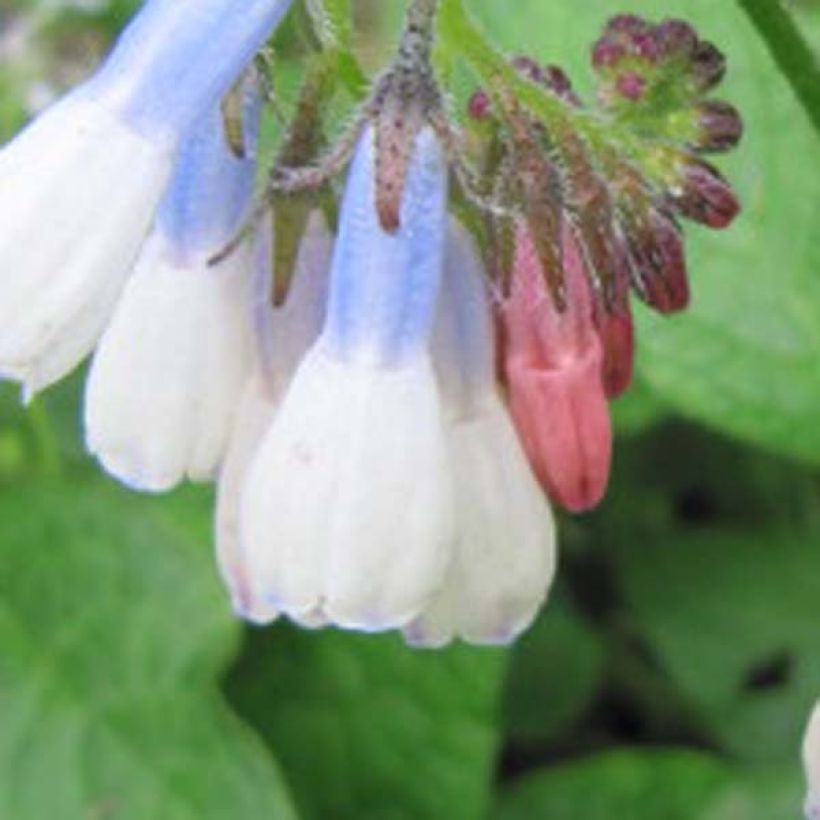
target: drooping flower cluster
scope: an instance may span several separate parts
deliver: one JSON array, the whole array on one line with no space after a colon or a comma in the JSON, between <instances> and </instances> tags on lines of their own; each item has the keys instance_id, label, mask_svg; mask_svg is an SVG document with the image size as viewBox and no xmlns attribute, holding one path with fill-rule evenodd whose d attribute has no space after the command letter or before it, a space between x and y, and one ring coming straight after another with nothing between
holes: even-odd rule
<instances>
[{"instance_id":1,"label":"drooping flower cluster","mask_svg":"<svg viewBox=\"0 0 820 820\"><path fill-rule=\"evenodd\" d=\"M359 119L336 227L316 193L339 164L299 169L321 142L321 104L311 84L270 183L286 194L277 205L301 214L295 236L278 235L267 220L246 231L252 207L262 95L251 61L289 6L288 0L252 0L238 13L230 0L203 0L193 9L172 0L148 0L96 75L37 120L0 154L0 373L23 383L27 397L54 382L94 351L85 393L86 444L108 472L135 489L164 492L187 480L217 480L216 540L219 566L236 611L250 622L267 623L282 615L311 628L332 624L365 631L400 629L410 644L439 647L458 637L478 644L508 642L529 625L547 594L555 568L555 529L547 496L574 512L597 505L606 487L612 452L607 400L624 391L631 377L633 349L629 286L663 312L683 308L688 296L680 232L672 213L701 214L709 225L728 207L716 192L723 181L686 150L673 155L679 185L648 178L615 152L592 158L584 141L561 116L547 129L505 89L472 100L472 116L494 123L487 177L496 181L481 243L448 213L451 168L463 165L429 58L435 2L413 2L397 61L376 86ZM654 86L663 55L705 72L702 45L671 25L640 29L669 46L648 56L631 19L612 23L594 55L607 80L601 96L620 118L618 94L636 106ZM570 111L581 107L563 73L523 60L517 67ZM727 147L730 113L699 106L703 147ZM293 247L282 284L279 249ZM711 86L701 78L692 95Z\"/></svg>"}]
</instances>

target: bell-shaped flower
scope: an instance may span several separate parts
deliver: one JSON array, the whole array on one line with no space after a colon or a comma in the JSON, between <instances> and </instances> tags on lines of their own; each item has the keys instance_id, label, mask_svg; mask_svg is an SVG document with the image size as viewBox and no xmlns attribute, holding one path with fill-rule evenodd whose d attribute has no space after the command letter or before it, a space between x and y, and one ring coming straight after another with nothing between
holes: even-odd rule
<instances>
[{"instance_id":1,"label":"bell-shaped flower","mask_svg":"<svg viewBox=\"0 0 820 820\"><path fill-rule=\"evenodd\" d=\"M276 607L255 595L249 580L249 571L239 544L239 517L241 490L250 464L271 423L301 359L319 335L326 308L328 275L333 242L323 216L318 211L312 214L301 242L287 299L283 305L274 308L272 298L272 233L267 231L259 245L254 312L255 346L251 373L246 381L226 456L219 473L215 526L218 565L236 612L245 619L257 623L268 623L280 614Z\"/></svg>"},{"instance_id":2,"label":"bell-shaped flower","mask_svg":"<svg viewBox=\"0 0 820 820\"><path fill-rule=\"evenodd\" d=\"M571 511L583 511L596 505L604 494L608 480L612 445L611 425L603 379L603 351L600 337L595 326L592 299L578 248L569 228L564 230L563 261L567 307L562 313L557 309L546 288L538 256L528 229L522 228L517 233L510 297L501 309L506 337L505 366L511 412L526 452L537 475L554 500Z\"/></svg>"},{"instance_id":3,"label":"bell-shaped flower","mask_svg":"<svg viewBox=\"0 0 820 820\"><path fill-rule=\"evenodd\" d=\"M157 220L94 356L86 387L85 424L87 446L109 472L132 487L150 491L166 491L185 479L204 480L212 478L226 448L235 410L249 368L252 343L251 315L252 241L248 239L216 265L209 262L232 238L251 205L255 171L254 145L259 116L258 95L248 82L244 122L244 158L237 157L229 144L218 105L196 124L178 154L175 173L158 213Z\"/></svg>"},{"instance_id":4,"label":"bell-shaped flower","mask_svg":"<svg viewBox=\"0 0 820 820\"><path fill-rule=\"evenodd\" d=\"M802 755L807 784L807 792L805 802L805 815L808 820L820 820L820 700L815 706L809 720L804 737L802 749Z\"/></svg>"},{"instance_id":5,"label":"bell-shaped flower","mask_svg":"<svg viewBox=\"0 0 820 820\"><path fill-rule=\"evenodd\" d=\"M495 383L494 336L482 264L470 236L454 223L448 237L443 290L434 339L434 358L445 407L446 425L455 490L456 546L444 584L424 613L404 630L407 640L417 645L441 646L458 637L477 644L507 643L529 626L547 595L555 569L555 528L550 507L531 470Z\"/></svg>"},{"instance_id":6,"label":"bell-shaped flower","mask_svg":"<svg viewBox=\"0 0 820 820\"><path fill-rule=\"evenodd\" d=\"M191 125L231 87L289 6L292 0L251 0L238 6L234 0L148 0L119 40L111 55L92 78L47 110L0 152L0 375L23 382L27 396L52 383L70 371L91 349L102 331L148 231L156 208L171 176L176 147Z\"/></svg>"},{"instance_id":7,"label":"bell-shaped flower","mask_svg":"<svg viewBox=\"0 0 820 820\"><path fill-rule=\"evenodd\" d=\"M361 138L349 174L332 266L328 310L321 336L302 361L285 398L253 462L244 487L240 519L241 546L253 597L300 621L325 618L344 627L373 631L402 626L420 613L442 581L449 562L453 534L451 488L442 410L428 346L440 285L446 224L447 173L442 150L429 127L416 137L401 204L400 225L393 234L382 229L376 209L376 161L373 128L368 128Z\"/></svg>"}]
</instances>

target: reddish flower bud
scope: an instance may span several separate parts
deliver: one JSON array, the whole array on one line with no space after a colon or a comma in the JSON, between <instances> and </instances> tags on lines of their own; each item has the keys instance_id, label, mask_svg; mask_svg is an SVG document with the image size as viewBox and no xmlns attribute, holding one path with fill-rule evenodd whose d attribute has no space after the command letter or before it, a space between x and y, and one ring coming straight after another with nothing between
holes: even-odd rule
<instances>
[{"instance_id":1,"label":"reddish flower bud","mask_svg":"<svg viewBox=\"0 0 820 820\"><path fill-rule=\"evenodd\" d=\"M604 35L616 35L628 37L645 34L649 32L651 28L650 24L642 18L633 14L622 14L612 17L607 23L604 30Z\"/></svg>"},{"instance_id":2,"label":"reddish flower bud","mask_svg":"<svg viewBox=\"0 0 820 820\"><path fill-rule=\"evenodd\" d=\"M634 72L627 72L618 76L615 85L616 90L620 96L632 101L637 101L643 96L647 86L646 78Z\"/></svg>"},{"instance_id":3,"label":"reddish flower bud","mask_svg":"<svg viewBox=\"0 0 820 820\"><path fill-rule=\"evenodd\" d=\"M695 110L698 119L699 135L695 147L700 150L716 152L730 150L738 144L743 135L743 123L739 112L730 104L722 101L708 100L698 104Z\"/></svg>"},{"instance_id":4,"label":"reddish flower bud","mask_svg":"<svg viewBox=\"0 0 820 820\"><path fill-rule=\"evenodd\" d=\"M592 64L596 70L601 70L614 67L626 56L626 49L623 44L611 40L607 38L602 38L593 46L592 53Z\"/></svg>"},{"instance_id":5,"label":"reddish flower bud","mask_svg":"<svg viewBox=\"0 0 820 820\"><path fill-rule=\"evenodd\" d=\"M629 222L628 237L631 277L635 288L642 299L653 308L665 314L681 311L688 306L690 297L683 239L680 229L672 217L651 206L647 212L634 216Z\"/></svg>"},{"instance_id":6,"label":"reddish flower bud","mask_svg":"<svg viewBox=\"0 0 820 820\"><path fill-rule=\"evenodd\" d=\"M728 227L740 211L740 204L730 185L714 167L704 162L691 161L683 165L680 187L673 189L670 195L670 202L677 211L687 217L713 228L719 229Z\"/></svg>"},{"instance_id":7,"label":"reddish flower bud","mask_svg":"<svg viewBox=\"0 0 820 820\"><path fill-rule=\"evenodd\" d=\"M478 90L472 96L468 104L468 113L471 118L478 121L486 120L491 115L492 106L490 98L486 91L482 90Z\"/></svg>"},{"instance_id":8,"label":"reddish flower bud","mask_svg":"<svg viewBox=\"0 0 820 820\"><path fill-rule=\"evenodd\" d=\"M517 235L511 295L502 307L506 344L505 366L511 414L535 473L556 502L575 512L591 509L601 500L607 486L611 459L612 432L602 377L604 355L602 343L594 324L592 298L579 252L568 228L564 230L564 275L567 291L567 305L563 313L557 310L545 284L545 277L530 231L522 226Z\"/></svg>"},{"instance_id":9,"label":"reddish flower bud","mask_svg":"<svg viewBox=\"0 0 820 820\"><path fill-rule=\"evenodd\" d=\"M628 299L624 299L621 303L615 306L612 311L606 311L600 305L596 312L596 323L604 352L602 375L604 387L608 398L615 399L624 393L631 384L634 372L635 345L633 319Z\"/></svg>"}]
</instances>

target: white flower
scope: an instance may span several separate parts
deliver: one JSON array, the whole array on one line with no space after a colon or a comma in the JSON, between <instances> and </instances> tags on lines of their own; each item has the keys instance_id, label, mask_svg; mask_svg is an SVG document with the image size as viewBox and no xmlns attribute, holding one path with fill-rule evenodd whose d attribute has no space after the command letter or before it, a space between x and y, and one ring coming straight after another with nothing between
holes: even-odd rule
<instances>
[{"instance_id":1,"label":"white flower","mask_svg":"<svg viewBox=\"0 0 820 820\"><path fill-rule=\"evenodd\" d=\"M820 700L814 708L809 720L803 742L802 755L807 783L807 793L805 803L805 813L807 820L820 820Z\"/></svg>"},{"instance_id":2,"label":"white flower","mask_svg":"<svg viewBox=\"0 0 820 820\"><path fill-rule=\"evenodd\" d=\"M0 153L0 375L23 382L26 397L66 375L92 348L103 329L134 262L170 176L175 148L192 123L230 88L290 4L290 0L255 0L239 13L233 0L198 0L195 4L148 0L96 75L67 97L50 107Z\"/></svg>"},{"instance_id":3,"label":"white flower","mask_svg":"<svg viewBox=\"0 0 820 820\"><path fill-rule=\"evenodd\" d=\"M427 611L404 631L409 642L419 645L440 647L456 637L478 644L509 642L530 625L547 594L555 569L555 530L551 511L531 471L512 424L495 386L492 331L482 266L470 237L454 224L448 238L443 292L433 352L445 402L448 440L456 490L456 547L445 583Z\"/></svg>"},{"instance_id":4,"label":"white flower","mask_svg":"<svg viewBox=\"0 0 820 820\"><path fill-rule=\"evenodd\" d=\"M325 311L332 239L321 213L315 212L310 219L300 245L291 287L285 304L275 308L271 305L272 284L270 263L272 252L269 234L260 244L259 269L262 273L257 280L257 291L255 331L258 348L251 374L246 382L226 457L219 474L215 527L218 564L236 611L247 620L258 623L268 623L279 615L278 608L253 595L248 572L239 544L239 518L240 496L249 465L270 425L300 360L319 334Z\"/></svg>"},{"instance_id":5,"label":"white flower","mask_svg":"<svg viewBox=\"0 0 820 820\"><path fill-rule=\"evenodd\" d=\"M0 375L23 382L28 396L64 376L90 351L105 324L142 243L171 172L172 151L142 138L94 100L70 97L58 104L0 153Z\"/></svg>"},{"instance_id":6,"label":"white flower","mask_svg":"<svg viewBox=\"0 0 820 820\"><path fill-rule=\"evenodd\" d=\"M85 419L87 446L109 472L133 488L164 492L186 478L204 481L213 477L223 456L241 391L249 370L252 343L251 320L251 294L254 265L251 239L215 266L208 261L232 238L250 204L255 168L252 143L258 123L258 106L253 102L245 119L246 159L237 158L228 146L219 109L214 109L200 122L178 155L175 174L149 238L96 353L87 381Z\"/></svg>"},{"instance_id":7,"label":"white flower","mask_svg":"<svg viewBox=\"0 0 820 820\"><path fill-rule=\"evenodd\" d=\"M325 619L350 629L377 630L404 625L421 611L440 584L449 561L453 533L450 478L441 406L427 346L440 284L445 226L446 171L440 147L429 129L418 136L404 194L400 230L394 235L381 230L376 212L374 143L372 128L363 135L350 172L332 268L328 315L320 338L304 359L251 467L243 491L240 520L240 542L253 598L298 620Z\"/></svg>"}]
</instances>

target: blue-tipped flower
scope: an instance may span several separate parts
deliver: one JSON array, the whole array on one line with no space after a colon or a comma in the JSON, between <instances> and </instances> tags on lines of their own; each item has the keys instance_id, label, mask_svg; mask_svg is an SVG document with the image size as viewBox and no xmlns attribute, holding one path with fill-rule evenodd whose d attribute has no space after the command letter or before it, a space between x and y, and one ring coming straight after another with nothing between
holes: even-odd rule
<instances>
[{"instance_id":1,"label":"blue-tipped flower","mask_svg":"<svg viewBox=\"0 0 820 820\"><path fill-rule=\"evenodd\" d=\"M555 528L550 508L530 468L496 386L494 363L494 338L483 267L471 237L454 223L448 238L443 291L434 341L435 363L445 407L447 433L455 485L456 547L444 585L426 611L404 631L409 642L425 646L441 646L458 637L473 643L505 643L513 639L531 623L548 592L555 569Z\"/></svg>"},{"instance_id":2,"label":"blue-tipped flower","mask_svg":"<svg viewBox=\"0 0 820 820\"><path fill-rule=\"evenodd\" d=\"M208 263L232 238L250 208L255 174L255 140L259 119L259 98L252 80L245 84L244 158L236 157L228 143L220 107L214 107L195 126L178 153L174 176L159 210L158 217L94 357L87 384L85 418L87 446L108 471L132 487L152 491L168 490L187 477L199 481L213 477L225 450L239 396L249 367L252 341L251 332L252 241L248 239L218 265Z\"/></svg>"},{"instance_id":3,"label":"blue-tipped flower","mask_svg":"<svg viewBox=\"0 0 820 820\"><path fill-rule=\"evenodd\" d=\"M172 170L175 151L189 127L230 88L288 8L292 0L195 0L148 0L95 76L44 113L0 153L0 374L23 382L29 394L66 375L91 349L106 322L145 237Z\"/></svg>"},{"instance_id":4,"label":"blue-tipped flower","mask_svg":"<svg viewBox=\"0 0 820 820\"><path fill-rule=\"evenodd\" d=\"M241 546L253 597L300 621L328 620L349 628L376 630L404 625L419 614L441 583L449 562L453 531L450 477L442 409L428 347L436 310L443 261L446 214L447 172L442 150L431 130L425 127L416 138L401 205L400 226L392 235L382 229L376 209L374 133L371 127L362 137L350 172L332 267L329 303L323 333L301 363L283 403L254 460L244 487L240 520Z\"/></svg>"},{"instance_id":5,"label":"blue-tipped flower","mask_svg":"<svg viewBox=\"0 0 820 820\"><path fill-rule=\"evenodd\" d=\"M256 341L250 374L245 384L226 456L219 473L215 527L218 564L236 612L247 620L258 623L270 622L279 615L278 607L253 593L249 573L239 542L239 516L241 492L249 466L272 422L300 361L319 335L326 310L328 277L333 240L322 214L317 211L311 215L296 258L292 284L285 303L277 308L272 305L273 281L271 261L273 257L272 232L266 232L258 244L253 326Z\"/></svg>"}]
</instances>

